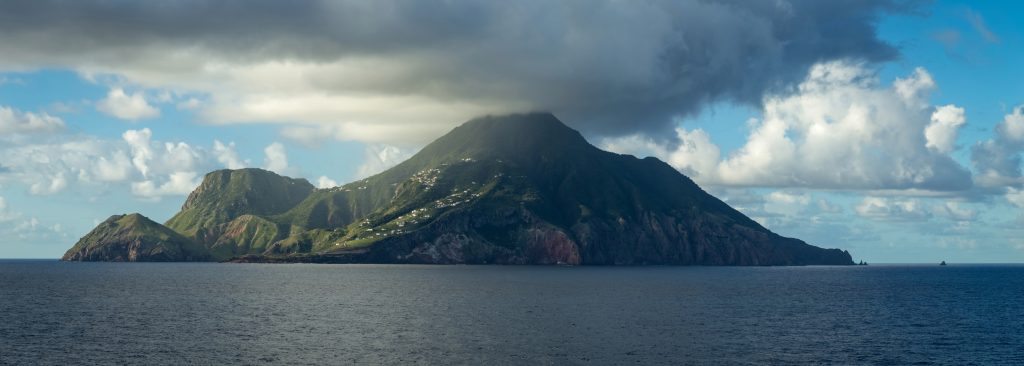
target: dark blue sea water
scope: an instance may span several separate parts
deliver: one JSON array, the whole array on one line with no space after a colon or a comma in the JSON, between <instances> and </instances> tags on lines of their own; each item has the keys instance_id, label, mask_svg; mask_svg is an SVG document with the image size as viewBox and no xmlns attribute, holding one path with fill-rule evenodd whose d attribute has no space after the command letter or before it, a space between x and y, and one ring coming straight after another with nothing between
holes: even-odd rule
<instances>
[{"instance_id":1,"label":"dark blue sea water","mask_svg":"<svg viewBox=\"0 0 1024 366\"><path fill-rule=\"evenodd\" d=\"M705 267L595 267L190 264L61 263L54 261L0 261L0 364L474 364L897 364L1024 364L1024 266L902 266L727 268Z\"/></svg>"}]
</instances>

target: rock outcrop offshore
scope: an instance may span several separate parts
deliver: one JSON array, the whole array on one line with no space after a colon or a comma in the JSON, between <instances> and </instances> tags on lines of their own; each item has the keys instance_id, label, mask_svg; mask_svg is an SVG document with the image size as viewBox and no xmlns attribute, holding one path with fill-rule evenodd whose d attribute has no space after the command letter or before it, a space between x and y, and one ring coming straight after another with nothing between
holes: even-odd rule
<instances>
[{"instance_id":1,"label":"rock outcrop offshore","mask_svg":"<svg viewBox=\"0 0 1024 366\"><path fill-rule=\"evenodd\" d=\"M180 212L162 226L138 214L113 216L81 239L62 259L73 261L190 261L471 264L696 265L853 265L849 252L837 249L824 249L775 234L709 194L684 175L658 159L616 154L598 149L550 114L535 113L474 119L452 130L406 161L382 173L338 187L317 190L308 181L280 176L260 169L220 170L208 174L186 201Z\"/></svg>"}]
</instances>

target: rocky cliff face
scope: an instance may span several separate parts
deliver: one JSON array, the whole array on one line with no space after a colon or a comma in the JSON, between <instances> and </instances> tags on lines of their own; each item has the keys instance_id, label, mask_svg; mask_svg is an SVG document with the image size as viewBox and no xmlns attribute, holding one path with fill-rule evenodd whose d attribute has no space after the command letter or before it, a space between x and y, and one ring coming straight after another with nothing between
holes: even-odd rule
<instances>
[{"instance_id":1,"label":"rocky cliff face","mask_svg":"<svg viewBox=\"0 0 1024 366\"><path fill-rule=\"evenodd\" d=\"M571 264L627 265L656 264L761 265L852 264L849 253L835 249L823 249L773 233L704 191L688 178L657 159L614 154L597 149L549 113L478 118L463 125L429 145L406 162L373 177L331 189L313 189L309 183L258 170L220 171L209 174L167 226L205 250L208 258L216 260L314 262ZM132 246L103 235L86 241L110 243L98 260L115 257ZM138 247L144 247L153 236L138 236Z\"/></svg>"}]
</instances>

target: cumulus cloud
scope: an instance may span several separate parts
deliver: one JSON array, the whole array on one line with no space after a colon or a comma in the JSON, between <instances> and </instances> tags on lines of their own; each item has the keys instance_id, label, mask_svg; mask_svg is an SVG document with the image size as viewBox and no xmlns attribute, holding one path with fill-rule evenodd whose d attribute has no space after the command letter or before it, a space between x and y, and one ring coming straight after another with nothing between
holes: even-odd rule
<instances>
[{"instance_id":1,"label":"cumulus cloud","mask_svg":"<svg viewBox=\"0 0 1024 366\"><path fill-rule=\"evenodd\" d=\"M246 161L239 160L233 144L225 144L215 140L212 147L205 148L182 142L163 142L154 139L150 129L126 130L119 139L109 140L86 136L63 136L50 138L59 142L46 142L27 140L8 141L10 144L0 144L0 160L5 162L5 173L0 175L0 183L15 182L25 185L29 194L38 195L49 195L71 190L82 193L96 194L108 191L112 187L123 185L139 198L156 200L163 196L188 194L198 183L202 173L222 167L238 168L237 164L246 165Z\"/></svg>"},{"instance_id":2,"label":"cumulus cloud","mask_svg":"<svg viewBox=\"0 0 1024 366\"><path fill-rule=\"evenodd\" d=\"M127 93L121 88L112 88L105 98L97 103L97 110L104 113L121 119L134 121L136 120L153 118L160 115L160 110L148 103L142 92L131 93Z\"/></svg>"},{"instance_id":3,"label":"cumulus cloud","mask_svg":"<svg viewBox=\"0 0 1024 366\"><path fill-rule=\"evenodd\" d=\"M862 202L855 207L855 212L859 215L868 218L879 220L895 220L916 221L928 219L932 216L931 212L917 199L888 198L867 196L862 201Z\"/></svg>"},{"instance_id":4,"label":"cumulus cloud","mask_svg":"<svg viewBox=\"0 0 1024 366\"><path fill-rule=\"evenodd\" d=\"M947 201L947 202L933 206L933 212L938 216L943 217L955 221L972 221L976 218L978 213L976 210L964 207L953 201Z\"/></svg>"},{"instance_id":5,"label":"cumulus cloud","mask_svg":"<svg viewBox=\"0 0 1024 366\"><path fill-rule=\"evenodd\" d=\"M87 172L83 169L79 180L94 179L107 182L117 182L136 179L135 172L142 178L131 182L131 190L134 195L145 198L156 199L163 196L188 194L198 183L196 170L203 166L204 160L208 160L205 152L184 142L164 142L152 141L152 131L147 128L139 130L127 130L122 135L123 142L128 147L127 151L117 149L98 157L94 166ZM218 158L225 153L219 150L215 140L214 154Z\"/></svg>"},{"instance_id":6,"label":"cumulus cloud","mask_svg":"<svg viewBox=\"0 0 1024 366\"><path fill-rule=\"evenodd\" d=\"M316 187L322 189L335 187L340 185L334 180L326 176L320 176L317 180Z\"/></svg>"},{"instance_id":7,"label":"cumulus cloud","mask_svg":"<svg viewBox=\"0 0 1024 366\"><path fill-rule=\"evenodd\" d=\"M241 169L246 167L249 165L247 161L242 160L239 156L235 148L235 144L232 142L225 144L218 140L214 140L213 152L218 162L219 162L225 167L229 169Z\"/></svg>"},{"instance_id":8,"label":"cumulus cloud","mask_svg":"<svg viewBox=\"0 0 1024 366\"><path fill-rule=\"evenodd\" d=\"M933 108L927 99L937 85L925 69L918 68L911 76L895 80L892 86L883 86L874 70L861 64L846 62L831 62L815 65L794 93L765 98L762 118L750 121L751 130L745 144L719 161L720 151L701 130L677 129L679 143L663 147L653 140L634 137L605 139L604 146L619 151L637 151L641 154L657 156L704 184L733 186L798 187L829 189L883 190L902 190L915 189L945 191L965 190L972 186L971 173L947 155L953 150L957 132L964 124L963 109L952 105Z\"/></svg>"},{"instance_id":9,"label":"cumulus cloud","mask_svg":"<svg viewBox=\"0 0 1024 366\"><path fill-rule=\"evenodd\" d=\"M141 130L128 130L121 135L123 139L131 148L132 154L132 163L137 170L145 177L148 175L149 171L148 163L154 154L150 141L152 134L150 129L146 128Z\"/></svg>"},{"instance_id":10,"label":"cumulus cloud","mask_svg":"<svg viewBox=\"0 0 1024 366\"><path fill-rule=\"evenodd\" d=\"M68 181L63 172L59 172L45 180L33 183L29 188L30 194L37 195L51 195L63 191L68 185Z\"/></svg>"},{"instance_id":11,"label":"cumulus cloud","mask_svg":"<svg viewBox=\"0 0 1024 366\"><path fill-rule=\"evenodd\" d=\"M904 2L894 0L842 1L652 1L646 2L592 1L446 2L442 4L399 1L308 1L285 3L270 0L213 2L198 0L128 6L104 1L25 0L0 2L0 14L15 14L0 25L0 69L23 69L46 65L71 68L92 75L113 74L128 85L205 94L202 104L186 103L211 123L282 122L331 126L342 138L385 143L425 142L473 115L528 110L550 110L585 131L601 135L627 135L638 132L671 131L673 116L693 115L709 102L720 101L759 104L765 92L779 89L802 77L811 65L823 60L859 59L871 62L895 59L898 51L878 38L874 27L880 14L905 11ZM138 94L127 94L116 88L109 97L137 107L123 117L145 118L157 112Z\"/></svg>"},{"instance_id":12,"label":"cumulus cloud","mask_svg":"<svg viewBox=\"0 0 1024 366\"><path fill-rule=\"evenodd\" d=\"M44 112L40 113L27 112L23 112L13 108L5 106L0 106L0 135L14 133L41 133L58 131L63 129L65 125L62 119L50 115Z\"/></svg>"},{"instance_id":13,"label":"cumulus cloud","mask_svg":"<svg viewBox=\"0 0 1024 366\"><path fill-rule=\"evenodd\" d=\"M288 167L287 154L284 145L278 142L273 142L264 149L265 156L264 163L264 169L272 171L281 174L285 174L285 172Z\"/></svg>"},{"instance_id":14,"label":"cumulus cloud","mask_svg":"<svg viewBox=\"0 0 1024 366\"><path fill-rule=\"evenodd\" d=\"M794 95L769 98L765 103L764 116L751 133L746 144L723 161L718 171L721 181L728 184L794 186L848 189L897 189L962 190L971 187L971 173L947 155L927 148L925 131L933 113L926 99L935 86L930 75L920 68L908 77L897 80L892 88L881 86L874 72L859 65L841 62L816 65Z\"/></svg>"},{"instance_id":15,"label":"cumulus cloud","mask_svg":"<svg viewBox=\"0 0 1024 366\"><path fill-rule=\"evenodd\" d=\"M867 196L855 208L855 212L860 216L875 220L886 221L925 221L937 217L957 222L969 223L975 220L978 214L977 210L966 207L955 201L941 200L937 202L914 198L896 197L881 197Z\"/></svg>"},{"instance_id":16,"label":"cumulus cloud","mask_svg":"<svg viewBox=\"0 0 1024 366\"><path fill-rule=\"evenodd\" d=\"M779 215L794 216L811 211L817 207L809 206L812 200L811 195L804 193L795 193L780 191L774 191L765 196L764 210L765 212Z\"/></svg>"},{"instance_id":17,"label":"cumulus cloud","mask_svg":"<svg viewBox=\"0 0 1024 366\"><path fill-rule=\"evenodd\" d=\"M98 156L95 167L93 170L95 178L100 181L113 182L123 181L129 178L132 173L133 166L128 156L124 151L119 150L111 153L110 156Z\"/></svg>"},{"instance_id":18,"label":"cumulus cloud","mask_svg":"<svg viewBox=\"0 0 1024 366\"><path fill-rule=\"evenodd\" d=\"M195 171L178 171L170 174L165 182L158 184L151 180L146 180L132 183L131 186L132 193L140 197L155 199L164 196L172 195L177 196L187 195L200 184L200 179Z\"/></svg>"},{"instance_id":19,"label":"cumulus cloud","mask_svg":"<svg viewBox=\"0 0 1024 366\"><path fill-rule=\"evenodd\" d=\"M977 178L978 184L984 187L999 187L1011 185L1019 185L1023 183L1021 166L1022 162L1021 153L1024 149L1024 106L1017 106L1008 114L1004 118L995 128L995 136L989 140L977 142L971 149L971 159Z\"/></svg>"},{"instance_id":20,"label":"cumulus cloud","mask_svg":"<svg viewBox=\"0 0 1024 366\"><path fill-rule=\"evenodd\" d=\"M701 129L689 131L683 128L675 128L676 142L667 144L641 134L636 134L629 136L603 139L599 144L603 149L614 152L658 157L692 178L699 180L706 178L713 179L721 154L719 148L711 140L709 135Z\"/></svg>"},{"instance_id":21,"label":"cumulus cloud","mask_svg":"<svg viewBox=\"0 0 1024 366\"><path fill-rule=\"evenodd\" d=\"M952 151L960 128L965 124L964 109L953 105L946 105L937 108L931 117L931 123L925 128L926 146L940 153L948 153Z\"/></svg>"},{"instance_id":22,"label":"cumulus cloud","mask_svg":"<svg viewBox=\"0 0 1024 366\"><path fill-rule=\"evenodd\" d=\"M851 248L857 242L877 240L879 235L863 222L851 220L849 215L843 214L844 210L840 204L832 202L825 194L796 189L774 190L766 192L762 189L720 188L711 189L715 195L764 226L782 235L797 237L813 244L834 247Z\"/></svg>"},{"instance_id":23,"label":"cumulus cloud","mask_svg":"<svg viewBox=\"0 0 1024 366\"><path fill-rule=\"evenodd\" d=\"M1024 190L1018 189L1012 187L1008 187L1005 196L1006 200L1015 206L1020 208L1024 208Z\"/></svg>"},{"instance_id":24,"label":"cumulus cloud","mask_svg":"<svg viewBox=\"0 0 1024 366\"><path fill-rule=\"evenodd\" d=\"M357 178L364 178L381 172L409 158L416 152L403 149L394 146L379 144L373 144L367 146L364 153L364 161L357 169Z\"/></svg>"}]
</instances>

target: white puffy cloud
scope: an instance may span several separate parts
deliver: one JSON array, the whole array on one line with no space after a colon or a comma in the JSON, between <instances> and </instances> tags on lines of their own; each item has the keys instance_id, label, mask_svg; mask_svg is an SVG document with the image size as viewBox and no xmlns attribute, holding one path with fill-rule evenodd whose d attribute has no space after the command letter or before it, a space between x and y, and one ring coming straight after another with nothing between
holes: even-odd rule
<instances>
[{"instance_id":1,"label":"white puffy cloud","mask_svg":"<svg viewBox=\"0 0 1024 366\"><path fill-rule=\"evenodd\" d=\"M1024 190L1011 187L1007 187L1005 195L1006 200L1015 206L1020 208L1024 208Z\"/></svg>"},{"instance_id":2,"label":"white puffy cloud","mask_svg":"<svg viewBox=\"0 0 1024 366\"><path fill-rule=\"evenodd\" d=\"M730 188L715 187L711 189L713 194L757 222L781 235L799 238L815 245L830 247L851 248L858 242L877 240L878 234L865 222L851 219L849 214L844 214L843 206L830 200L830 194L799 189L773 190L767 192L762 189Z\"/></svg>"},{"instance_id":3,"label":"white puffy cloud","mask_svg":"<svg viewBox=\"0 0 1024 366\"><path fill-rule=\"evenodd\" d=\"M335 187L339 185L336 181L326 176L320 176L317 180L316 187L322 189Z\"/></svg>"},{"instance_id":4,"label":"white puffy cloud","mask_svg":"<svg viewBox=\"0 0 1024 366\"><path fill-rule=\"evenodd\" d=\"M201 151L184 142L165 142L163 145L163 151L158 155L160 163L158 167L156 167L156 171L162 173L172 173L186 171L195 171L199 166L202 160Z\"/></svg>"},{"instance_id":5,"label":"white puffy cloud","mask_svg":"<svg viewBox=\"0 0 1024 366\"><path fill-rule=\"evenodd\" d=\"M132 163L135 167L144 177L148 176L149 171L148 161L151 160L154 153L150 141L152 134L151 130L146 128L141 130L127 130L122 135L123 140L131 147Z\"/></svg>"},{"instance_id":6,"label":"white puffy cloud","mask_svg":"<svg viewBox=\"0 0 1024 366\"><path fill-rule=\"evenodd\" d=\"M782 191L772 191L767 197L768 202L775 202L787 204L793 204L808 205L811 201L811 196L805 193L800 194L790 193Z\"/></svg>"},{"instance_id":7,"label":"white puffy cloud","mask_svg":"<svg viewBox=\"0 0 1024 366\"><path fill-rule=\"evenodd\" d=\"M1024 106L1016 106L1010 114L1006 115L1000 127L1000 133L1008 140L1016 142L1024 142Z\"/></svg>"},{"instance_id":8,"label":"white puffy cloud","mask_svg":"<svg viewBox=\"0 0 1024 366\"><path fill-rule=\"evenodd\" d=\"M977 217L978 213L976 210L963 207L958 203L954 201L948 201L933 206L933 211L937 216L944 217L953 221L972 221Z\"/></svg>"},{"instance_id":9,"label":"white puffy cloud","mask_svg":"<svg viewBox=\"0 0 1024 366\"><path fill-rule=\"evenodd\" d=\"M921 201L917 199L889 198L867 196L862 201L862 202L855 207L855 211L858 215L869 218L879 220L899 220L914 221L925 220L931 217L931 213Z\"/></svg>"},{"instance_id":10,"label":"white puffy cloud","mask_svg":"<svg viewBox=\"0 0 1024 366\"><path fill-rule=\"evenodd\" d=\"M731 154L718 168L719 182L734 185L800 186L818 188L847 189L900 189L961 190L971 187L970 173L946 154L928 148L925 133L933 113L926 100L935 83L926 71L919 68L909 77L897 80L892 88L881 86L874 71L860 65L843 62L816 65L794 95L766 99L763 119L754 128L744 146ZM951 113L950 107L939 111L940 119Z\"/></svg>"},{"instance_id":11,"label":"white puffy cloud","mask_svg":"<svg viewBox=\"0 0 1024 366\"><path fill-rule=\"evenodd\" d=\"M212 147L205 148L182 142L166 142L155 140L150 129L126 130L119 139L107 140L78 135L51 136L47 141L15 139L0 145L0 161L5 162L0 177L0 183L11 182L23 184L29 193L35 195L50 195L70 190L90 194L105 194L111 188L123 184L138 198L157 199L163 196L187 194L196 185L202 173L222 167L239 168L249 163L240 159L234 149L234 145L215 141Z\"/></svg>"},{"instance_id":12,"label":"white puffy cloud","mask_svg":"<svg viewBox=\"0 0 1024 366\"><path fill-rule=\"evenodd\" d=\"M1017 106L996 126L993 139L977 142L971 149L971 160L974 167L978 184L984 187L1018 186L1024 183L1024 177L1021 170L1022 162L1021 154L1024 149L1024 106Z\"/></svg>"},{"instance_id":13,"label":"white puffy cloud","mask_svg":"<svg viewBox=\"0 0 1024 366\"><path fill-rule=\"evenodd\" d=\"M225 144L218 140L214 140L213 152L218 162L219 162L225 167L229 169L241 169L247 167L249 163L241 159L236 151L234 142L231 142L225 145Z\"/></svg>"},{"instance_id":14,"label":"white puffy cloud","mask_svg":"<svg viewBox=\"0 0 1024 366\"><path fill-rule=\"evenodd\" d=\"M925 136L927 141L926 146L940 153L948 153L953 150L959 129L965 124L964 109L953 105L946 105L937 108L931 117L931 123L925 128Z\"/></svg>"},{"instance_id":15,"label":"white puffy cloud","mask_svg":"<svg viewBox=\"0 0 1024 366\"><path fill-rule=\"evenodd\" d=\"M797 216L806 213L810 213L815 207L808 207L813 199L809 194L803 193L796 193L780 191L774 191L765 196L765 202L763 207L765 212L772 214L788 216Z\"/></svg>"},{"instance_id":16,"label":"white puffy cloud","mask_svg":"<svg viewBox=\"0 0 1024 366\"><path fill-rule=\"evenodd\" d=\"M364 162L357 168L357 178L364 178L381 172L407 159L413 155L415 151L405 150L391 145L375 144L371 144L366 147L364 154Z\"/></svg>"},{"instance_id":17,"label":"white puffy cloud","mask_svg":"<svg viewBox=\"0 0 1024 366\"><path fill-rule=\"evenodd\" d=\"M4 161L6 173L0 175L0 182L11 181L22 183L28 190L30 194L43 195L56 193L70 186L69 182L83 175L87 176L98 160L96 157L106 155L105 146L97 141L89 139L72 139L72 141L61 142L37 143L7 140L0 144L0 161Z\"/></svg>"},{"instance_id":18,"label":"white puffy cloud","mask_svg":"<svg viewBox=\"0 0 1024 366\"><path fill-rule=\"evenodd\" d=\"M275 172L279 174L285 174L286 169L288 169L288 163L286 151L284 145L278 142L273 142L264 149L265 156L264 163L264 169Z\"/></svg>"},{"instance_id":19,"label":"white puffy cloud","mask_svg":"<svg viewBox=\"0 0 1024 366\"><path fill-rule=\"evenodd\" d=\"M879 221L925 221L935 217L944 218L951 221L968 223L977 219L978 211L964 206L955 201L944 200L908 198L902 197L883 197L867 196L855 208L855 212L860 216Z\"/></svg>"},{"instance_id":20,"label":"white puffy cloud","mask_svg":"<svg viewBox=\"0 0 1024 366\"><path fill-rule=\"evenodd\" d=\"M963 109L953 106L931 107L927 98L937 85L925 69L918 68L908 77L896 80L890 88L882 84L875 71L860 64L845 62L830 62L813 66L807 77L792 94L770 97L765 100L762 119L748 122L751 129L745 144L719 161L720 151L702 130L687 131L681 128L677 132L679 144L662 146L648 139L633 137L606 140L603 146L619 151L634 151L659 157L703 184L732 186L799 187L823 189L884 190L925 190L946 191L965 190L972 186L971 173L947 155L953 148L957 131L963 124Z\"/></svg>"},{"instance_id":21,"label":"white puffy cloud","mask_svg":"<svg viewBox=\"0 0 1024 366\"><path fill-rule=\"evenodd\" d=\"M720 159L720 150L710 139L709 135L701 129L689 131L683 128L675 128L677 140L673 146L660 143L649 137L638 134L629 136L613 138L606 138L599 143L603 149L614 152L658 157L693 178L700 180L709 176L713 179L715 171Z\"/></svg>"},{"instance_id":22,"label":"white puffy cloud","mask_svg":"<svg viewBox=\"0 0 1024 366\"><path fill-rule=\"evenodd\" d=\"M119 150L111 152L111 156L98 156L95 167L93 170L95 178L101 181L115 182L124 181L129 178L132 173L133 166L128 156L124 151Z\"/></svg>"},{"instance_id":23,"label":"white puffy cloud","mask_svg":"<svg viewBox=\"0 0 1024 366\"><path fill-rule=\"evenodd\" d=\"M152 131L146 128L140 130L128 130L122 136L124 141L131 147L132 164L144 178L131 183L132 193L139 197L150 199L158 199L163 196L185 195L192 191L200 182L199 169L209 169L213 159L226 166L237 162L230 159L234 146L228 147L215 140L212 154L183 142L159 142L151 141Z\"/></svg>"},{"instance_id":24,"label":"white puffy cloud","mask_svg":"<svg viewBox=\"0 0 1024 366\"><path fill-rule=\"evenodd\" d=\"M126 93L123 88L115 87L110 90L105 98L97 103L97 110L104 113L121 119L133 121L143 119L147 119L156 117L160 115L160 110L148 103L142 92Z\"/></svg>"},{"instance_id":25,"label":"white puffy cloud","mask_svg":"<svg viewBox=\"0 0 1024 366\"><path fill-rule=\"evenodd\" d=\"M44 112L42 113L24 112L5 106L0 106L0 135L11 133L29 133L52 132L62 130L65 126L63 120L57 117L52 116Z\"/></svg>"},{"instance_id":26,"label":"white puffy cloud","mask_svg":"<svg viewBox=\"0 0 1024 366\"><path fill-rule=\"evenodd\" d=\"M68 185L68 181L63 171L49 177L49 179L33 183L30 187L29 192L34 195L51 195L63 191Z\"/></svg>"},{"instance_id":27,"label":"white puffy cloud","mask_svg":"<svg viewBox=\"0 0 1024 366\"><path fill-rule=\"evenodd\" d=\"M141 174L144 178L148 178L151 173L164 174L186 171L192 171L196 169L202 159L200 151L186 143L182 142L173 143L169 142L161 143L152 141L152 131L147 128L139 130L127 130L122 135L122 139L130 147L132 164ZM217 150L215 144L214 150Z\"/></svg>"},{"instance_id":28,"label":"white puffy cloud","mask_svg":"<svg viewBox=\"0 0 1024 366\"><path fill-rule=\"evenodd\" d=\"M200 184L200 178L195 171L178 171L168 175L167 180L159 184L151 180L145 180L131 183L131 187L132 193L140 197L154 199L164 196L180 196L187 195Z\"/></svg>"},{"instance_id":29,"label":"white puffy cloud","mask_svg":"<svg viewBox=\"0 0 1024 366\"><path fill-rule=\"evenodd\" d=\"M937 85L932 76L923 68L915 68L914 74L909 77L894 80L892 88L901 101L919 109L927 108L928 104L928 97L930 93ZM863 69L846 68L848 75L831 80L838 83L860 78L867 78L862 80L871 84L878 83L873 80L874 76L865 74Z\"/></svg>"}]
</instances>

